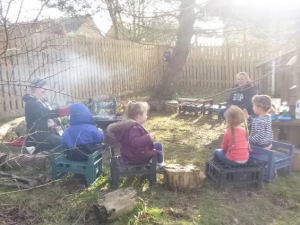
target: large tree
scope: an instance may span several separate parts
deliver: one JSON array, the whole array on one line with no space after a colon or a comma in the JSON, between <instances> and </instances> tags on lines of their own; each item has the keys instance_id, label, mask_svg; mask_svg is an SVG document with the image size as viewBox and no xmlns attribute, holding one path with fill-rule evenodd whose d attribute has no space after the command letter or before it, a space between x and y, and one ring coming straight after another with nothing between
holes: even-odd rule
<instances>
[{"instance_id":1,"label":"large tree","mask_svg":"<svg viewBox=\"0 0 300 225\"><path fill-rule=\"evenodd\" d=\"M163 77L162 81L157 90L156 96L163 99L170 99L175 90L174 90L177 85L177 81L183 69L190 50L192 36L193 36L194 32L193 28L195 20L195 0L183 0L180 6L179 27L177 33L177 40L171 56L170 63L168 64L166 72Z\"/></svg>"}]
</instances>

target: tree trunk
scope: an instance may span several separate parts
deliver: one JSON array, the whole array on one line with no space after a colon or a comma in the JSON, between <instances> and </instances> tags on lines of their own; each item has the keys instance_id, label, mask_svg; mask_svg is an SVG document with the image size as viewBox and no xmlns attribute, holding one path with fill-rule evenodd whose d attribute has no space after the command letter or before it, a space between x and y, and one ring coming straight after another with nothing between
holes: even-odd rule
<instances>
[{"instance_id":1,"label":"tree trunk","mask_svg":"<svg viewBox=\"0 0 300 225\"><path fill-rule=\"evenodd\" d=\"M126 214L133 210L137 205L138 201L137 193L135 189L131 187L129 188L123 189L119 189L115 191L108 193L98 200L98 204L94 205L94 211L98 220L101 223L115 220L116 219L121 216Z\"/></svg>"},{"instance_id":2,"label":"tree trunk","mask_svg":"<svg viewBox=\"0 0 300 225\"><path fill-rule=\"evenodd\" d=\"M23 168L24 167L31 167L36 168L41 170L45 170L49 168L50 166L50 161L49 156L42 155L14 154L10 154L9 158L7 157L5 162L1 163L5 166L5 169L10 170L18 170Z\"/></svg>"},{"instance_id":3,"label":"tree trunk","mask_svg":"<svg viewBox=\"0 0 300 225\"><path fill-rule=\"evenodd\" d=\"M181 12L179 18L179 27L177 33L177 41L172 53L171 57L170 62L167 67L166 72L163 77L161 83L158 88L156 92L156 97L163 99L171 99L172 94L174 94L175 88L177 86L177 82L181 74L187 59L190 49L191 41L193 34L193 27L195 20L195 14L194 10L195 4L195 0L182 0L180 8Z\"/></svg>"},{"instance_id":4,"label":"tree trunk","mask_svg":"<svg viewBox=\"0 0 300 225\"><path fill-rule=\"evenodd\" d=\"M114 6L113 1L109 0L104 1L106 2L109 14L112 21L114 32L114 39L118 40L119 38L119 31L117 18L116 14L116 10Z\"/></svg>"},{"instance_id":5,"label":"tree trunk","mask_svg":"<svg viewBox=\"0 0 300 225\"><path fill-rule=\"evenodd\" d=\"M190 165L183 166L175 164L170 164L165 167L164 176L164 181L168 189L173 190L184 191L188 191L201 186L205 177L204 173L200 171L196 166Z\"/></svg>"}]
</instances>

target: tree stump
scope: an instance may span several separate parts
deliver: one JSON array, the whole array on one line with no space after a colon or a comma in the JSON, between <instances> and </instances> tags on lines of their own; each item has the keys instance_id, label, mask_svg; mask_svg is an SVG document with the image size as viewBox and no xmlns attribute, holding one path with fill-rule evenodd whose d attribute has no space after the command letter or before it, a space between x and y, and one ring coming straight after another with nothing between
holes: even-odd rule
<instances>
[{"instance_id":1,"label":"tree stump","mask_svg":"<svg viewBox=\"0 0 300 225\"><path fill-rule=\"evenodd\" d=\"M172 101L165 101L165 111L169 113L176 113L178 108L178 101L174 100L170 100Z\"/></svg>"},{"instance_id":2,"label":"tree stump","mask_svg":"<svg viewBox=\"0 0 300 225\"><path fill-rule=\"evenodd\" d=\"M168 189L173 190L184 191L188 191L198 187L202 186L205 176L203 172L201 172L199 168L198 168L193 165L187 165L183 166L176 164L170 164L165 167L164 176L164 181Z\"/></svg>"},{"instance_id":3,"label":"tree stump","mask_svg":"<svg viewBox=\"0 0 300 225\"><path fill-rule=\"evenodd\" d=\"M114 220L121 216L126 214L133 210L137 205L138 204L138 200L137 193L135 189L131 187L132 188L121 189L108 193L98 200L98 203L94 205L94 211L96 215L96 216L100 223L109 222Z\"/></svg>"}]
</instances>

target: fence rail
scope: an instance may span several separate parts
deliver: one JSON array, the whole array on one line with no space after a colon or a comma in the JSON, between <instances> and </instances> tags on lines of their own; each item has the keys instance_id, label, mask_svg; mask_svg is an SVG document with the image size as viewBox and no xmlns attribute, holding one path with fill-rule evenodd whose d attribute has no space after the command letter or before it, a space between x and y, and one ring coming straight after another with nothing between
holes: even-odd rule
<instances>
[{"instance_id":1,"label":"fence rail","mask_svg":"<svg viewBox=\"0 0 300 225\"><path fill-rule=\"evenodd\" d=\"M24 103L21 98L26 92L26 85L29 85L28 81L36 77L47 78L50 90L48 94L50 102L83 101L98 95L111 95L118 96L122 93L129 91L141 91L157 85L167 65L162 59L164 48L138 44L129 42L104 39L93 39L77 37L63 37L46 34L37 34L28 36L11 38L8 44L8 49L5 54L0 55L0 109L1 117L11 116L15 113L24 114ZM274 50L270 48L252 47L242 47L230 45L217 46L203 45L191 49L186 65L179 79L180 86L196 86L212 88L226 88L231 87L236 74L241 71L248 72L253 80L260 75L254 66L277 55L282 54L283 50Z\"/></svg>"},{"instance_id":2,"label":"fence rail","mask_svg":"<svg viewBox=\"0 0 300 225\"><path fill-rule=\"evenodd\" d=\"M9 47L5 54L0 56L0 80L1 84L0 97L0 109L1 117L11 116L13 112L21 115L24 111L24 103L21 98L26 92L26 85L30 85L29 81L37 77L47 78L49 89L54 91L48 91L49 101L61 103L68 101L84 101L91 97L102 95L112 95L116 96L128 91L141 91L157 84L163 72L162 57L163 50L152 46L142 45L129 42L109 40L74 37L63 38L59 36L46 34L38 34L23 38L13 38L9 43Z\"/></svg>"}]
</instances>

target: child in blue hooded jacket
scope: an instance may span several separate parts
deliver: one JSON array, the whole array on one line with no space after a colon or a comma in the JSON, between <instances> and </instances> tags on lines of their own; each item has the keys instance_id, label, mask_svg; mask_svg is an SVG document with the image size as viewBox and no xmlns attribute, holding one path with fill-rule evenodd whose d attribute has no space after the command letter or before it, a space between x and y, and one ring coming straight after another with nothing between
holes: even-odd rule
<instances>
[{"instance_id":1,"label":"child in blue hooded jacket","mask_svg":"<svg viewBox=\"0 0 300 225\"><path fill-rule=\"evenodd\" d=\"M66 155L69 159L78 161L82 161L87 160L87 156L93 153L99 149L99 144L103 143L104 136L103 132L95 127L92 123L92 115L88 108L84 105L80 103L71 105L70 111L70 127L66 130L64 132L62 136L62 145L66 151Z\"/></svg>"}]
</instances>

